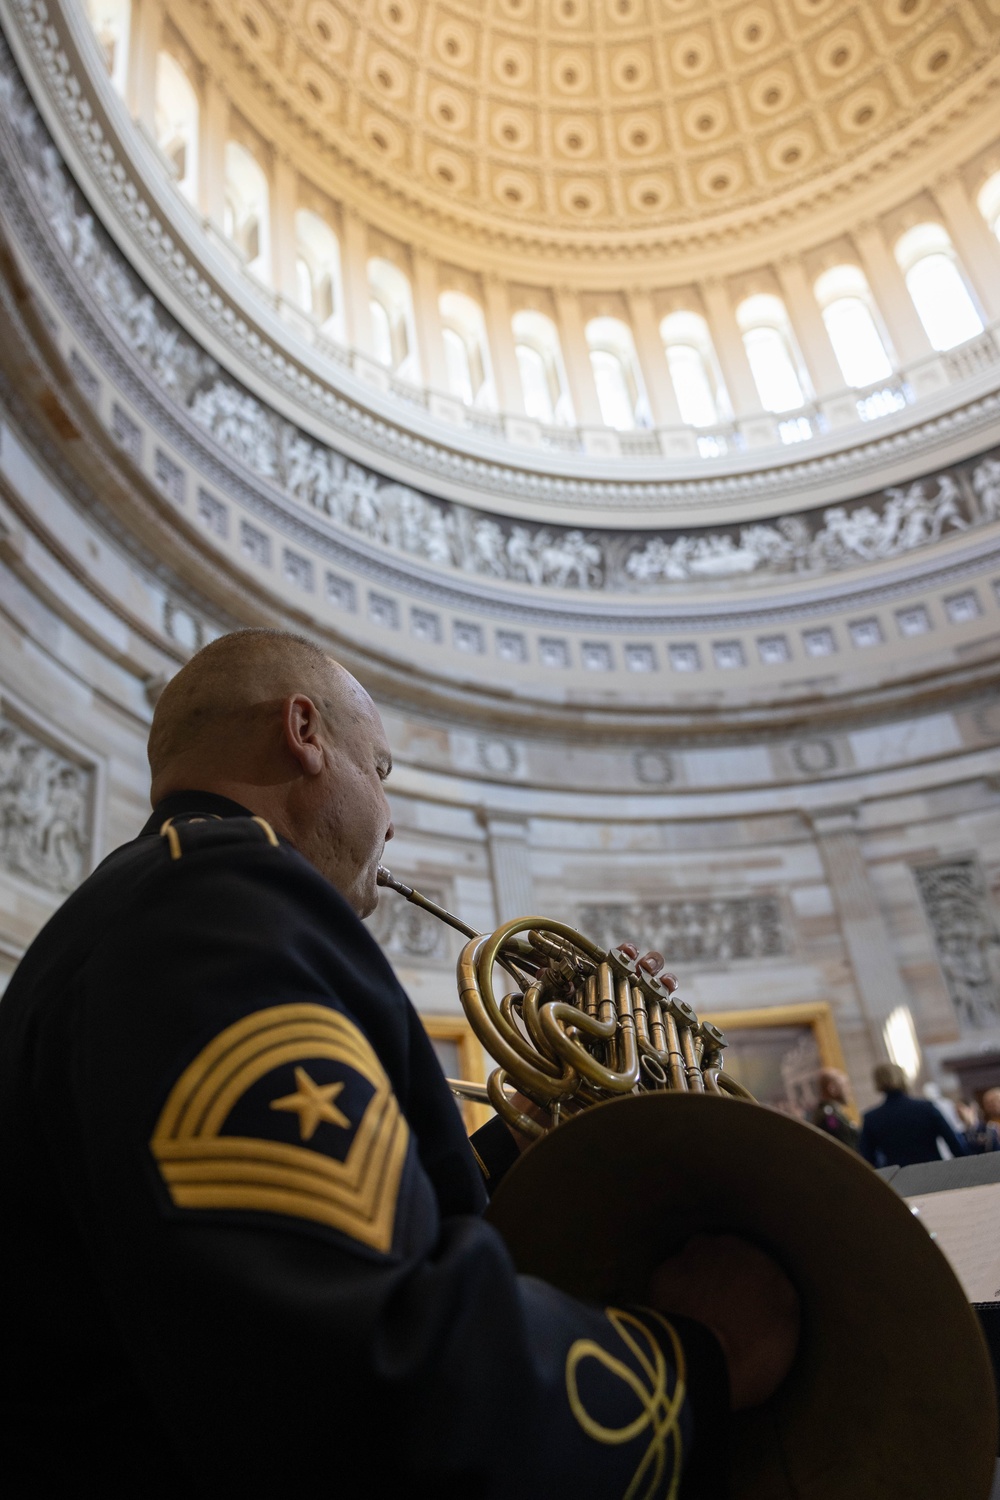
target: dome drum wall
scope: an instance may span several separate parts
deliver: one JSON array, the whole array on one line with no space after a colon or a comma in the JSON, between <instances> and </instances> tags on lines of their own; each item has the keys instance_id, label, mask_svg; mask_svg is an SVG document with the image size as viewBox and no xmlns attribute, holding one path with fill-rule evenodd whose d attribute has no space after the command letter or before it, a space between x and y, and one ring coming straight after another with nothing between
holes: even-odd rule
<instances>
[{"instance_id":1,"label":"dome drum wall","mask_svg":"<svg viewBox=\"0 0 1000 1500\"><path fill-rule=\"evenodd\" d=\"M193 527L229 570L344 638L378 644L381 652L436 676L462 681L488 660L494 681L517 684L518 694L614 710L622 693L638 712L643 702L662 712L665 691L676 715L681 704L711 706L722 690L730 706L814 700L818 672L831 699L899 673L905 651L910 672L921 676L989 634L996 596L989 583L991 554L971 531L968 504L978 502L977 523L995 489L998 460L988 456L888 494L879 514L866 502L826 510L810 540L805 520L799 520L801 556L815 567L797 578L792 559L793 525L632 539L632 549L620 563L618 589L604 576L615 535L514 526L503 533L499 519L470 521L472 577L456 568L454 510L348 465L330 494L341 497L345 508L335 528L324 509L282 510L269 486L240 466L238 449L225 464L195 423L179 443L176 416L161 413L162 427L152 424L127 383L116 384L66 329L61 343L82 390L92 396L109 431L167 499L179 525ZM477 527L507 543L493 558L485 595L472 579L490 558ZM756 593L728 597L731 578L745 586L747 567L761 571ZM428 551L428 516L440 524L441 549ZM407 515L418 530L414 553L405 551ZM906 549L908 537L931 547L922 567L920 549ZM504 557L512 567L509 584L498 577ZM873 561L879 562L877 580L864 579ZM779 554L768 561L769 541Z\"/></svg>"},{"instance_id":2,"label":"dome drum wall","mask_svg":"<svg viewBox=\"0 0 1000 1500\"><path fill-rule=\"evenodd\" d=\"M865 852L930 1059L985 1035L960 1017L934 945L948 935L929 921L914 871L947 880L973 866L987 882L1000 866L1000 809L994 784L1000 725L991 693L944 710L878 724L800 728L713 750L661 730L640 744L633 735L588 747L537 725L515 729L452 705L452 714L391 703L384 715L394 757L394 864L484 928L500 918L496 863L519 849L519 882L533 904L596 931L615 928L661 940L683 965L686 992L703 1012L767 1004L832 1005L851 1074L863 1089L879 1018L868 1015L855 987L825 850L848 806L856 811L851 837ZM89 794L105 794L77 815L78 840L55 870L40 861L41 837L22 849L16 869L6 847L0 859L4 914L0 929L0 970L12 960L52 909L77 865L130 836L144 817L143 744L156 683L203 640L230 623L161 564L157 578L110 538L65 468L55 468L56 444L32 451L41 433L6 420L0 438L0 525L3 529L0 724L5 750L39 759L52 777L78 767ZM400 924L387 907L375 929L419 1005L435 1015L454 1010L453 955L439 932ZM72 443L79 466L84 445L105 497L114 493L113 468L129 465L68 393L63 420L79 415ZM248 592L239 619L296 624L294 615L268 612ZM339 650L383 695L376 664ZM8 757L1 797L17 790Z\"/></svg>"}]
</instances>

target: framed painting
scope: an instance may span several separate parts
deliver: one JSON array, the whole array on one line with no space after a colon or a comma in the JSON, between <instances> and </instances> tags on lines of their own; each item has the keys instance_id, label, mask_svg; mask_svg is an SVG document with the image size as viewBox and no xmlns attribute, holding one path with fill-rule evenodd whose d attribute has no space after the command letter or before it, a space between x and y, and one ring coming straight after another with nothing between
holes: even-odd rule
<instances>
[{"instance_id":1,"label":"framed painting","mask_svg":"<svg viewBox=\"0 0 1000 1500\"><path fill-rule=\"evenodd\" d=\"M800 1118L808 1118L818 1101L817 1074L821 1068L831 1067L847 1073L831 1006L825 1001L705 1014L702 1019L714 1023L724 1031L729 1044L724 1054L725 1070L764 1104ZM857 1108L849 1101L848 1112L857 1120Z\"/></svg>"}]
</instances>

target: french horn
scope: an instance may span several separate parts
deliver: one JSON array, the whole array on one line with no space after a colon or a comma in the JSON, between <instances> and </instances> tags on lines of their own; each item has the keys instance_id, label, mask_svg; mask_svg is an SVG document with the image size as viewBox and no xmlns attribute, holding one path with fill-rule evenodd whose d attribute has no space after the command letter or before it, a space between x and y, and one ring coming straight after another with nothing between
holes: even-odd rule
<instances>
[{"instance_id":1,"label":"french horn","mask_svg":"<svg viewBox=\"0 0 1000 1500\"><path fill-rule=\"evenodd\" d=\"M487 1212L520 1269L590 1302L644 1302L652 1269L697 1232L740 1234L773 1254L796 1286L802 1304L802 1336L793 1371L768 1403L733 1417L730 1490L734 1500L988 1500L995 1470L997 1419L992 1368L977 1320L953 1269L917 1217L858 1155L811 1126L758 1104L723 1068L724 1035L681 1000L672 980L655 979L621 948L605 950L565 923L537 916L514 919L483 935L380 867L378 881L460 932L467 938L456 967L460 999L472 1030L497 1065L485 1087L452 1080L458 1094L488 1100L509 1125L533 1142L499 1183Z\"/></svg>"}]
</instances>

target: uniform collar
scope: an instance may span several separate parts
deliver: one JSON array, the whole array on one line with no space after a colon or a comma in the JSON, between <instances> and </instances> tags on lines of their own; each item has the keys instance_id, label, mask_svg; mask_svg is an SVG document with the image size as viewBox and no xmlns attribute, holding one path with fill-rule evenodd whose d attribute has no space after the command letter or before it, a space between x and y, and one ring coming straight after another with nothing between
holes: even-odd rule
<instances>
[{"instance_id":1,"label":"uniform collar","mask_svg":"<svg viewBox=\"0 0 1000 1500\"><path fill-rule=\"evenodd\" d=\"M182 819L188 816L207 818L252 817L251 811L237 802L221 795L196 790L174 792L160 800L138 835L140 837L159 833L164 822L170 819Z\"/></svg>"}]
</instances>

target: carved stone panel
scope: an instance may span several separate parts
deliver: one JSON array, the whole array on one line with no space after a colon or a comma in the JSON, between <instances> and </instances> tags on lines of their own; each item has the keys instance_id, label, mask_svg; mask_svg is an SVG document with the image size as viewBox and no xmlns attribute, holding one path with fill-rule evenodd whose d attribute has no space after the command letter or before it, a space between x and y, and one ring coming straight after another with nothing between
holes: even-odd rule
<instances>
[{"instance_id":1,"label":"carved stone panel","mask_svg":"<svg viewBox=\"0 0 1000 1500\"><path fill-rule=\"evenodd\" d=\"M0 869L28 879L50 891L65 894L73 890L89 870L91 845L91 813L94 773L75 762L0 711Z\"/></svg>"},{"instance_id":2,"label":"carved stone panel","mask_svg":"<svg viewBox=\"0 0 1000 1500\"><path fill-rule=\"evenodd\" d=\"M390 891L382 891L380 895L379 904L368 925L375 939L390 958L403 962L448 963L451 958L448 930L439 920ZM447 893L441 889L420 885L422 893L440 905L447 906Z\"/></svg>"},{"instance_id":3,"label":"carved stone panel","mask_svg":"<svg viewBox=\"0 0 1000 1500\"><path fill-rule=\"evenodd\" d=\"M913 869L917 885L933 935L938 956L950 995L964 1028L981 1029L1000 1025L1000 941L995 912L978 860L973 857L930 864Z\"/></svg>"},{"instance_id":4,"label":"carved stone panel","mask_svg":"<svg viewBox=\"0 0 1000 1500\"><path fill-rule=\"evenodd\" d=\"M618 903L603 903L580 908L579 928L600 945L609 948L625 940L635 943L641 950L656 949L664 953L668 966L724 963L735 960L780 956L787 951L779 898L774 893L733 898L696 898L678 901Z\"/></svg>"}]
</instances>

